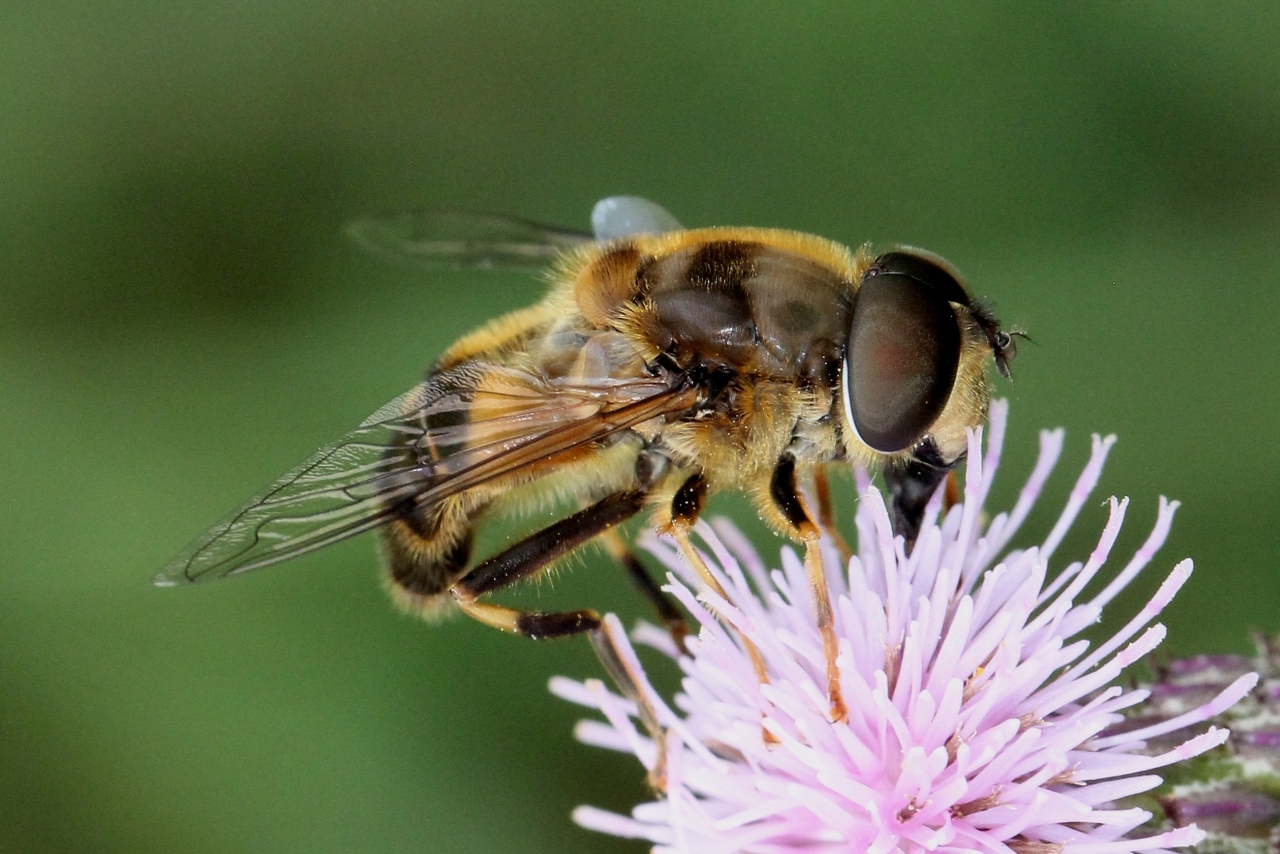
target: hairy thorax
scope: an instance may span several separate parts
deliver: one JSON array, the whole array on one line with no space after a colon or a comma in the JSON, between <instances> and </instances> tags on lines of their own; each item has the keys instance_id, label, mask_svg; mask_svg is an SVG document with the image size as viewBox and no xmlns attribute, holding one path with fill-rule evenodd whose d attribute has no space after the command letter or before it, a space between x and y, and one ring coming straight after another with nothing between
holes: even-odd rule
<instances>
[{"instance_id":1,"label":"hairy thorax","mask_svg":"<svg viewBox=\"0 0 1280 854\"><path fill-rule=\"evenodd\" d=\"M565 301L571 287L575 311L563 313L557 322L562 328L571 314L578 317L581 352L593 355L577 361L574 370L616 375L644 371L672 382L697 383L707 392L698 409L646 429L678 465L704 471L716 487L739 488L760 478L789 446L796 457L813 462L828 461L840 455L839 435L833 421L833 406L859 263L843 246L815 239L780 241L778 232L747 229L711 229L669 237L632 239L579 254L561 272L562 285L547 302Z\"/></svg>"}]
</instances>

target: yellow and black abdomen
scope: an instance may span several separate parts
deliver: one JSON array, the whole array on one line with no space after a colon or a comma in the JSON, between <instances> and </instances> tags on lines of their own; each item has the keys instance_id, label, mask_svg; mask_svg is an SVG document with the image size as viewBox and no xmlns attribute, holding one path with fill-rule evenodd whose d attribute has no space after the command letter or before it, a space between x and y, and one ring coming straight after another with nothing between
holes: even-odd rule
<instances>
[{"instance_id":1,"label":"yellow and black abdomen","mask_svg":"<svg viewBox=\"0 0 1280 854\"><path fill-rule=\"evenodd\" d=\"M482 513L487 502L472 493L465 492L433 500L407 499L398 504L391 520L381 531L383 551L390 589L398 604L415 613L429 615L443 608L442 594L465 573L472 551L474 520ZM429 400L418 413L419 431L404 433L398 448L388 451L385 458L389 461L405 453L422 454L424 465L438 466L455 449L449 445L450 437L462 442L469 416L468 409L460 404L433 408ZM465 365L446 370L432 369L426 384L436 392L440 400L470 401L476 380L473 372L465 370Z\"/></svg>"}]
</instances>

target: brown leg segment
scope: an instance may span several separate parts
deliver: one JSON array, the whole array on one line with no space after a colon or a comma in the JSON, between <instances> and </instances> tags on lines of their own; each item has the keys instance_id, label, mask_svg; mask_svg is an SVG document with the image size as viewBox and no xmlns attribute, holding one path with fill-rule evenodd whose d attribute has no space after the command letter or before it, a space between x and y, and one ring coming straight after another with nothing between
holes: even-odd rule
<instances>
[{"instance_id":1,"label":"brown leg segment","mask_svg":"<svg viewBox=\"0 0 1280 854\"><path fill-rule=\"evenodd\" d=\"M636 703L639 719L650 735L656 748L655 763L648 775L650 785L655 791L666 792L666 754L665 733L658 719L656 711L647 700L639 687L640 679L631 669L619 651L619 646L608 624L602 622L599 627L591 631L589 636L594 650L609 674L624 696Z\"/></svg>"},{"instance_id":2,"label":"brown leg segment","mask_svg":"<svg viewBox=\"0 0 1280 854\"><path fill-rule=\"evenodd\" d=\"M670 533L677 541L686 559L698 573L705 584L728 602L729 597L694 548L689 537L689 532L698 520L706 501L708 485L702 474L696 472L683 483L674 496L670 510Z\"/></svg>"},{"instance_id":3,"label":"brown leg segment","mask_svg":"<svg viewBox=\"0 0 1280 854\"><path fill-rule=\"evenodd\" d=\"M657 751L657 759L649 776L651 785L661 792L665 786L665 740L656 713L638 688L638 680L626 664L608 627L595 610L545 613L519 610L478 601L479 597L543 571L556 560L593 538L612 529L636 514L643 506L648 492L636 490L614 494L530 536L477 566L449 590L464 613L490 626L536 639L561 637L587 632L600 660L624 696L636 703L641 721L653 738Z\"/></svg>"},{"instance_id":4,"label":"brown leg segment","mask_svg":"<svg viewBox=\"0 0 1280 854\"><path fill-rule=\"evenodd\" d=\"M692 543L689 533L699 517L706 501L708 485L701 473L694 473L677 491L672 502L669 532L676 541L686 559L699 575L705 584L727 602L733 601L706 565ZM757 677L761 684L769 683L767 667L755 644L748 637L740 636Z\"/></svg>"},{"instance_id":5,"label":"brown leg segment","mask_svg":"<svg viewBox=\"0 0 1280 854\"><path fill-rule=\"evenodd\" d=\"M836 526L827 473L825 468L820 466L815 468L813 476L818 508L818 516L820 527L829 534L837 548L843 563L847 565L852 555L852 551Z\"/></svg>"},{"instance_id":6,"label":"brown leg segment","mask_svg":"<svg viewBox=\"0 0 1280 854\"><path fill-rule=\"evenodd\" d=\"M837 661L838 644L834 629L832 608L820 546L820 531L810 518L802 503L796 483L795 460L788 454L781 458L773 474L770 486L770 495L777 508L792 526L797 536L805 545L805 569L814 596L817 612L817 625L821 635L828 682L828 692L833 722L841 722L847 718L847 709L843 700Z\"/></svg>"},{"instance_id":7,"label":"brown leg segment","mask_svg":"<svg viewBox=\"0 0 1280 854\"><path fill-rule=\"evenodd\" d=\"M643 506L646 496L641 490L614 494L530 536L475 567L451 588L452 595L465 613L491 626L535 638L561 637L595 629L601 624L598 614L592 610L558 613L544 613L523 611L476 601L480 596L537 574L578 546L634 516Z\"/></svg>"},{"instance_id":8,"label":"brown leg segment","mask_svg":"<svg viewBox=\"0 0 1280 854\"><path fill-rule=\"evenodd\" d=\"M955 470L953 469L947 473L943 502L942 511L944 515L953 507L958 504L963 500L963 496Z\"/></svg>"}]
</instances>

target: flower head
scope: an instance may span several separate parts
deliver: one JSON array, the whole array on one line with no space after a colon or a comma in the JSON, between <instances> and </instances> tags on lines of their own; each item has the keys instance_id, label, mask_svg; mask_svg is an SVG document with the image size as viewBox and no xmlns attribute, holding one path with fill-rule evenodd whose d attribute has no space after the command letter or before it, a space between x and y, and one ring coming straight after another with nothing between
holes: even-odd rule
<instances>
[{"instance_id":1,"label":"flower head","mask_svg":"<svg viewBox=\"0 0 1280 854\"><path fill-rule=\"evenodd\" d=\"M822 643L802 562L791 548L783 549L780 569L769 570L744 537L726 522L698 526L707 562L729 600L706 588L669 542L651 536L645 545L670 569L668 589L690 612L700 628L682 653L662 631L642 624L634 638L679 660L683 687L670 706L642 678L638 687L664 730L665 792L627 817L584 806L574 813L579 824L608 833L651 840L656 852L1016 852L1020 854L1119 854L1195 844L1204 836L1194 825L1172 829L1148 826L1149 811L1116 803L1160 785L1154 770L1219 746L1228 734L1215 726L1169 744L1167 737L1221 713L1250 690L1257 676L1244 674L1215 696L1180 714L1122 731L1123 710L1143 701L1148 692L1115 684L1122 671L1160 644L1166 630L1152 622L1191 573L1191 561L1178 563L1152 600L1116 634L1093 649L1079 635L1151 559L1166 537L1177 505L1161 498L1155 529L1129 562L1097 592L1085 593L1107 560L1127 510L1128 500L1110 500L1110 517L1091 556L1049 577L1050 560L1096 482L1113 439L1094 438L1093 454L1057 523L1038 547L1007 549L1058 459L1063 431L1042 433L1040 458L1013 509L985 521L983 506L998 465L1008 410L1003 402L993 405L985 454L978 433L970 436L964 501L943 513L941 494L933 499L911 555L892 532L883 497L861 474L857 553L844 568L832 545L825 557L839 640L839 671L849 719L831 722ZM658 764L656 743L633 724L636 706L592 679L582 684L557 677L554 692L602 712L607 722L583 721L576 732L583 742L633 753L651 770ZM632 668L642 672L615 618L609 624ZM767 680L760 680L743 639L748 638L766 665Z\"/></svg>"}]
</instances>

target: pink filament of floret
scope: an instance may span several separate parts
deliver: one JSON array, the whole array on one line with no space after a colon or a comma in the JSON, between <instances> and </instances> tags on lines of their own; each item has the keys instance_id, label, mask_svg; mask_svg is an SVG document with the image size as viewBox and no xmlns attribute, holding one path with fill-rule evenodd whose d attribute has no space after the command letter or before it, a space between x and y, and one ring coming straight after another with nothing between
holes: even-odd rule
<instances>
[{"instance_id":1,"label":"pink filament of floret","mask_svg":"<svg viewBox=\"0 0 1280 854\"><path fill-rule=\"evenodd\" d=\"M1140 834L1149 812L1113 803L1160 785L1156 769L1210 750L1223 742L1228 732L1215 727L1158 756L1141 753L1144 740L1210 719L1249 692L1257 676L1243 676L1209 703L1159 726L1115 736L1102 734L1147 693L1113 685L1120 673L1162 641L1165 627L1152 622L1190 575L1191 561L1180 562L1149 604L1092 654L1077 636L1150 561L1168 534L1177 504L1161 498L1155 528L1125 568L1093 598L1080 597L1108 559L1129 504L1111 499L1109 521L1087 562L1070 565L1046 585L1047 564L1096 484L1114 438L1094 437L1092 455L1057 522L1042 545L1001 553L1030 511L1062 450L1062 430L1042 432L1040 458L1012 511L983 524L982 513L1003 445L1008 406L999 401L992 407L989 443L984 456L979 430L970 435L964 501L943 515L940 494L931 502L911 556L893 534L883 497L861 474L857 522L859 549L844 572L828 572L840 644L839 669L850 718L843 724L829 722L823 653L803 563L791 548L783 549L780 569L769 571L743 536L726 521L698 525L705 558L729 600L704 587L670 542L650 535L645 544L670 570L666 589L691 613L700 630L681 656L666 633L642 624L635 637L677 659L685 677L673 711L646 682L641 688L666 731L666 796L637 807L630 818L585 806L573 813L578 824L618 836L651 840L656 852L691 852L946 851L1090 854L1166 851L1204 838L1194 826ZM657 760L654 742L634 725L635 705L593 680L581 684L557 677L552 691L603 713L607 722L583 721L576 732L583 742L635 754L651 770ZM741 637L750 637L768 666L769 682L759 683ZM615 617L609 627L637 669L638 661ZM827 567L840 566L835 548L825 542Z\"/></svg>"}]
</instances>

